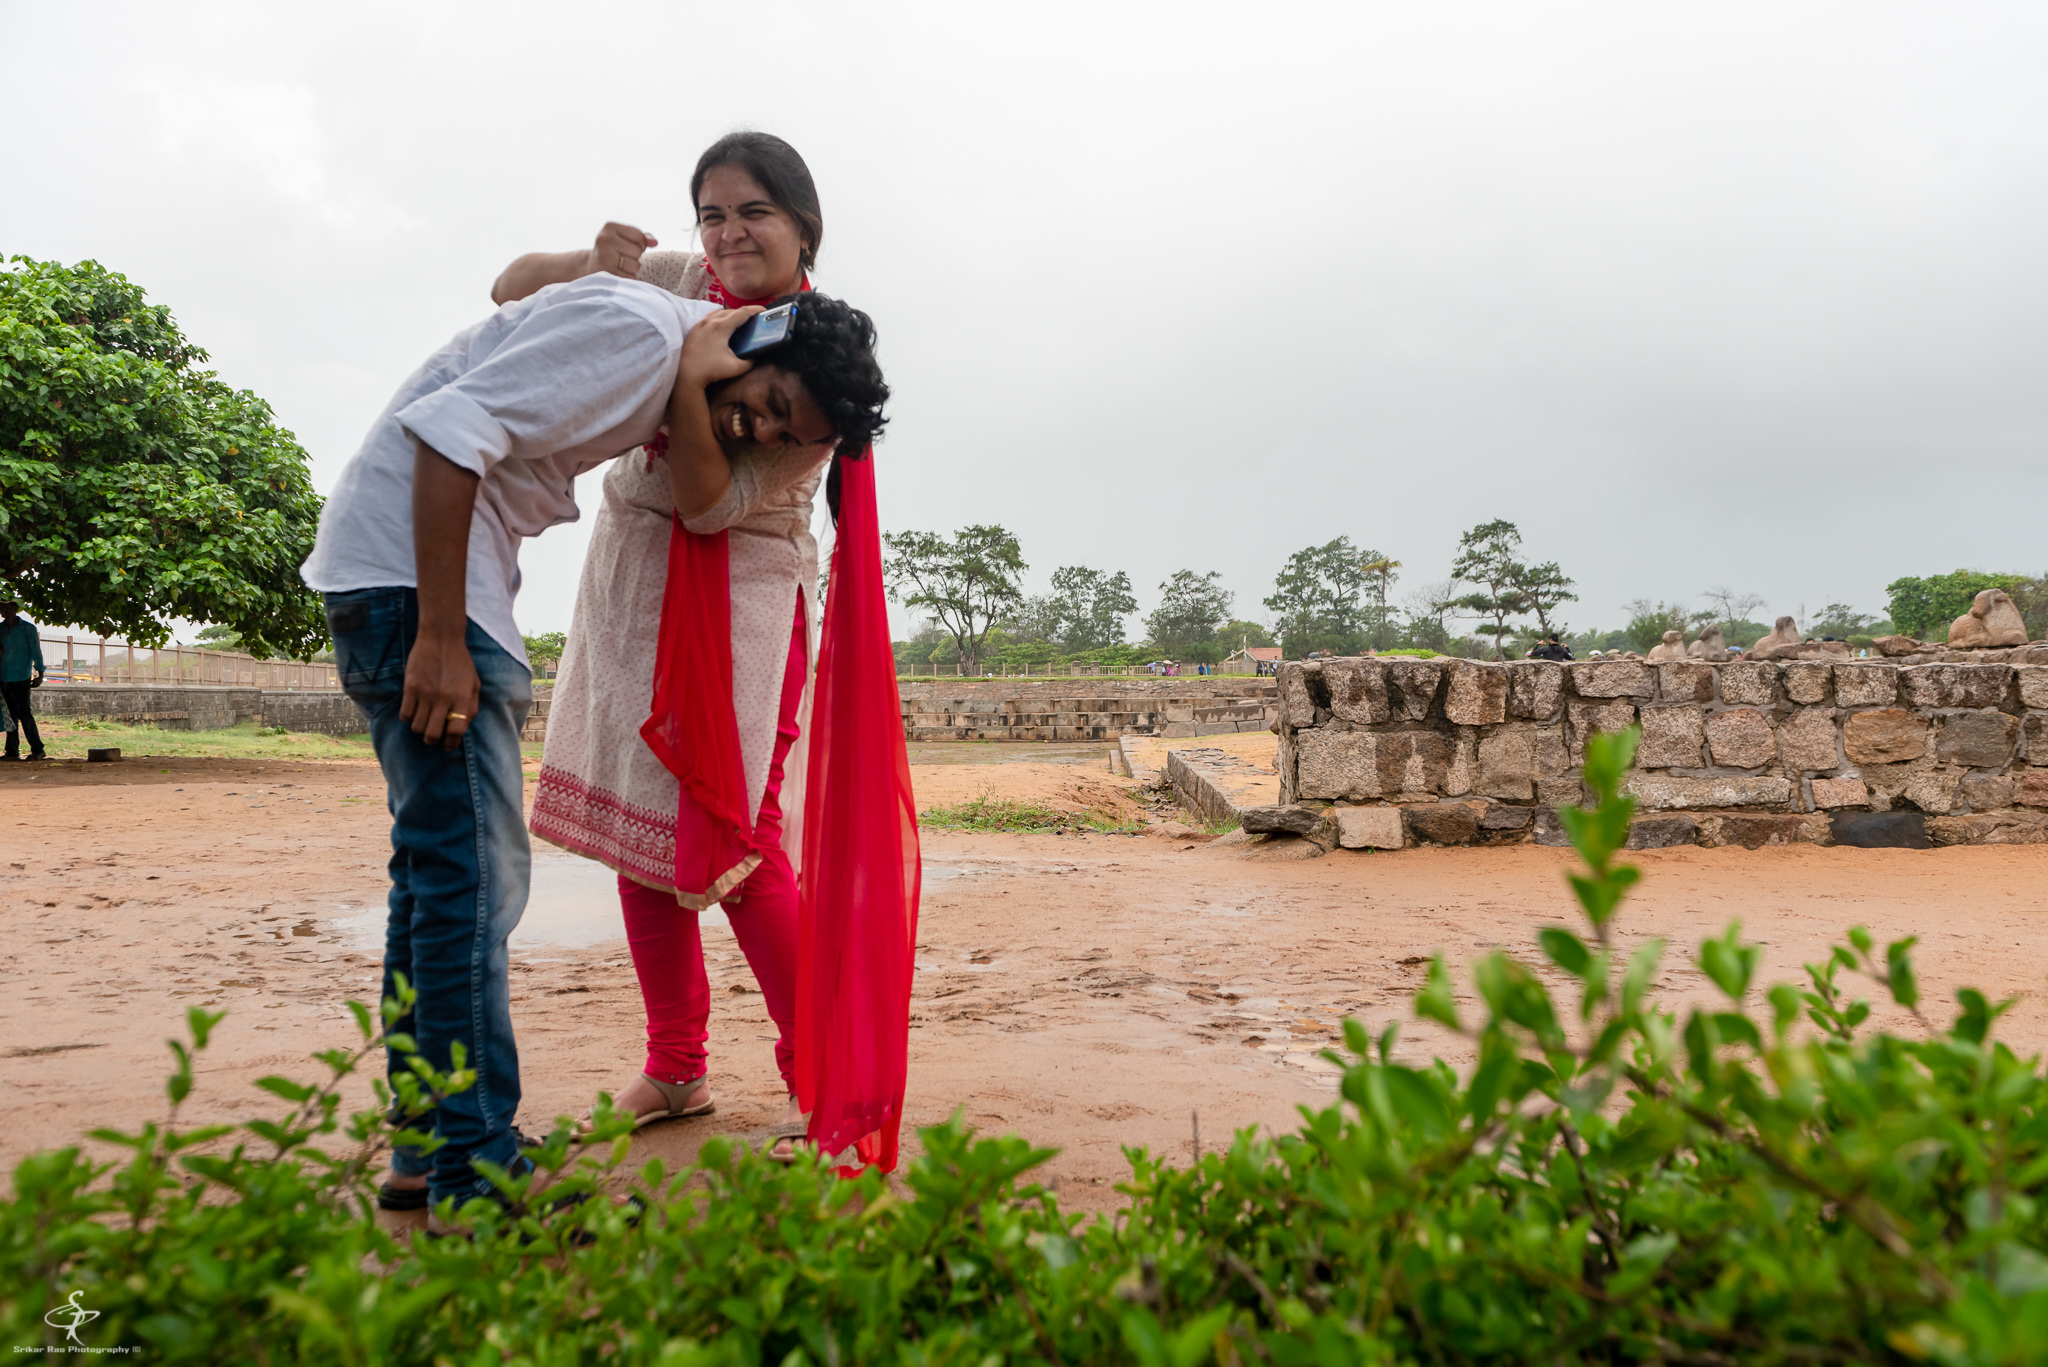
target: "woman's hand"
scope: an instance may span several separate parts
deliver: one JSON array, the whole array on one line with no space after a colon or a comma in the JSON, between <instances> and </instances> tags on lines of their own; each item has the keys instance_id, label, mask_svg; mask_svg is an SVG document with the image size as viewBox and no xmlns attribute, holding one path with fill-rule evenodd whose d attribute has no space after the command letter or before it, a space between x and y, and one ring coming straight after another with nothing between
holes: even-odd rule
<instances>
[{"instance_id":1,"label":"woman's hand","mask_svg":"<svg viewBox=\"0 0 2048 1367\"><path fill-rule=\"evenodd\" d=\"M631 279L637 278L643 253L659 244L654 237L630 225L608 221L599 232L591 248L553 253L529 253L514 260L493 284L492 301L500 306L526 297L549 285L578 279L600 272Z\"/></svg>"},{"instance_id":2,"label":"woman's hand","mask_svg":"<svg viewBox=\"0 0 2048 1367\"><path fill-rule=\"evenodd\" d=\"M606 273L629 279L637 279L642 255L658 245L657 239L633 226L614 222L606 222L588 252L588 268L583 274Z\"/></svg>"},{"instance_id":3,"label":"woman's hand","mask_svg":"<svg viewBox=\"0 0 2048 1367\"><path fill-rule=\"evenodd\" d=\"M762 306L749 305L740 308L719 310L709 315L691 329L685 338L678 367L678 387L686 386L700 393L713 384L746 374L754 363L733 354L730 344L731 336L746 320L763 311Z\"/></svg>"}]
</instances>

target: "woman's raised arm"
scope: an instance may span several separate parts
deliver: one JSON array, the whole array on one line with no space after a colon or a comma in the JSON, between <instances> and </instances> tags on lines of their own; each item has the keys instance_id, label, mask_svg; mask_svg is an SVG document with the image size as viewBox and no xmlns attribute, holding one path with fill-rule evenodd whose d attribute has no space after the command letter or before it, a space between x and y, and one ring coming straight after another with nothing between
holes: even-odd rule
<instances>
[{"instance_id":1,"label":"woman's raised arm","mask_svg":"<svg viewBox=\"0 0 2048 1367\"><path fill-rule=\"evenodd\" d=\"M607 273L630 279L638 278L642 254L658 245L656 238L630 225L607 221L590 248L574 251L550 253L529 253L515 259L495 281L491 294L494 304L502 305L530 296L547 285L578 279L590 274Z\"/></svg>"}]
</instances>

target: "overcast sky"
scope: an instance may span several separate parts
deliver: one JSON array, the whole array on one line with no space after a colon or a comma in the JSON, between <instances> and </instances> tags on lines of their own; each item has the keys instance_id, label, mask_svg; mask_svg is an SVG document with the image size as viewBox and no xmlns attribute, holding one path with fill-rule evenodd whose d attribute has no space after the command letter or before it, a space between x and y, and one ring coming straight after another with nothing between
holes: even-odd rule
<instances>
[{"instance_id":1,"label":"overcast sky","mask_svg":"<svg viewBox=\"0 0 2048 1367\"><path fill-rule=\"evenodd\" d=\"M607 217L689 245L688 171L708 140L742 125L788 137L815 171L828 223L817 283L874 314L896 400L879 470L886 530L1001 522L1021 538L1035 592L1065 563L1129 571L1146 610L1173 569L1218 570L1253 617L1288 552L1344 533L1405 562L1395 597L1446 573L1461 530L1503 516L1580 583L1573 626L1618 625L1628 598L1689 599L1717 583L1766 596L1765 615L1842 600L1876 613L1889 579L1965 567L2048 569L2048 8L2037 4L1061 5L442 5L0 4L0 126L8 129L0 252L106 263L167 304L229 382L265 396L308 449L324 492L402 378L448 335L488 313L491 279L519 251L584 246ZM528 544L519 617L528 632L567 627L588 521Z\"/></svg>"}]
</instances>

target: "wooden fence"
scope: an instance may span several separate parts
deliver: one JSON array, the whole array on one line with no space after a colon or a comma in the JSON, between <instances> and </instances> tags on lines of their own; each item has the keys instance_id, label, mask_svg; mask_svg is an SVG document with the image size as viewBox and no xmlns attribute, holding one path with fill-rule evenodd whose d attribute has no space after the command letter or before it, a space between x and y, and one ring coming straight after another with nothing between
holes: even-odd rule
<instances>
[{"instance_id":1,"label":"wooden fence","mask_svg":"<svg viewBox=\"0 0 2048 1367\"><path fill-rule=\"evenodd\" d=\"M331 663L257 659L243 652L176 646L152 649L106 638L39 635L46 668L45 683L52 686L97 684L134 685L217 685L292 691L339 691L337 667Z\"/></svg>"}]
</instances>

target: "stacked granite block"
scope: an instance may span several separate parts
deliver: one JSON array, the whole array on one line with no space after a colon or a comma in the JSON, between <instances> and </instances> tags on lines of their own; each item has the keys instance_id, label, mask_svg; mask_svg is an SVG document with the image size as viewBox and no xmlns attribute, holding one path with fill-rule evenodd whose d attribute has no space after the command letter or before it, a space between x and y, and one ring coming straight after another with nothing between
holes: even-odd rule
<instances>
[{"instance_id":1,"label":"stacked granite block","mask_svg":"<svg viewBox=\"0 0 2048 1367\"><path fill-rule=\"evenodd\" d=\"M2048 664L1979 663L1608 661L1565 663L1360 658L1283 664L1279 678L1281 803L1327 810L1309 834L1322 843L1387 847L1396 831L1386 808L1398 808L1402 843L1563 843L1554 809L1583 800L1579 769L1591 734L1640 724L1643 738L1628 786L1639 806L1635 845L1823 843L1874 844L2036 843L2048 839ZM1346 815L1360 808L1383 809L1376 816ZM1293 814L1277 831L1305 824ZM1247 815L1248 831L1267 818Z\"/></svg>"}]
</instances>

